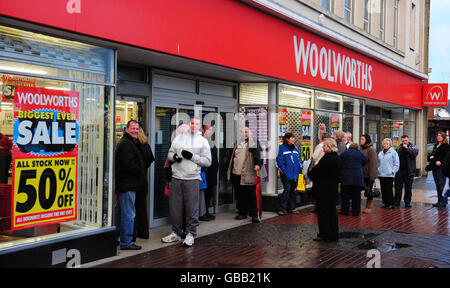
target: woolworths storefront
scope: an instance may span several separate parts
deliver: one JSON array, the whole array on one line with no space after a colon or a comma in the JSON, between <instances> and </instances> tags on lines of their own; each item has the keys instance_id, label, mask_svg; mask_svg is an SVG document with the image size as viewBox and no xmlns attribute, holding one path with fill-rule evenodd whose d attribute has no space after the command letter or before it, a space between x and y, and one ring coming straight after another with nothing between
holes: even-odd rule
<instances>
[{"instance_id":1,"label":"woolworths storefront","mask_svg":"<svg viewBox=\"0 0 450 288\"><path fill-rule=\"evenodd\" d=\"M402 134L408 134L417 145L422 136L422 83L426 75L387 59L375 51L361 50L357 44L319 35L317 29L289 23L241 2L221 0L211 1L144 1L102 1L19 0L3 2L0 12L0 132L4 141L1 161L11 165L1 171L8 177L0 186L0 267L71 267L116 254L114 216L114 145L125 119L136 118L142 121L156 159L149 171L148 211L149 228L169 223L162 170L171 136L178 126L180 112L188 115L199 105L208 124L217 125L215 140L219 162L218 185L214 195L214 207L218 212L233 210L235 202L234 192L226 180L226 161L227 143L233 144L240 124L246 121L263 146L267 174L262 183L264 209L274 209L281 186L274 161L280 139L287 131L297 133L297 145L304 161L308 161L321 131L350 130L356 143L363 132L371 135L377 149L381 149L381 140L389 136L397 144Z\"/></svg>"}]
</instances>

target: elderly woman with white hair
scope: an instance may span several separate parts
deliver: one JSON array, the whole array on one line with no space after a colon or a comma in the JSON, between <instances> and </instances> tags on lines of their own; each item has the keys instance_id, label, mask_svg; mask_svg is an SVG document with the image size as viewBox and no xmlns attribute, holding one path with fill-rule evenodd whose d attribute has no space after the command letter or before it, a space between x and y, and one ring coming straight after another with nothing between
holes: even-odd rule
<instances>
[{"instance_id":1,"label":"elderly woman with white hair","mask_svg":"<svg viewBox=\"0 0 450 288\"><path fill-rule=\"evenodd\" d=\"M383 150L379 152L378 157L378 175L380 182L383 204L385 204L381 207L387 209L394 208L394 203L393 184L396 172L399 170L400 163L398 153L393 149L392 144L392 139L386 138L382 140Z\"/></svg>"}]
</instances>

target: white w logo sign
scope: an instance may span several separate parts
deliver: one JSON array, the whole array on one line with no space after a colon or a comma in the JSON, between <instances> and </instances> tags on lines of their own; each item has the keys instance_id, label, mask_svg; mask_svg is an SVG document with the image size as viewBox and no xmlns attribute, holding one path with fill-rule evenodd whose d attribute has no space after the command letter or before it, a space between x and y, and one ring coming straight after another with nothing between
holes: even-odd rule
<instances>
[{"instance_id":1,"label":"white w logo sign","mask_svg":"<svg viewBox=\"0 0 450 288\"><path fill-rule=\"evenodd\" d=\"M441 97L444 93L443 89L439 86L433 86L429 91L426 98L427 100L436 101L440 100Z\"/></svg>"},{"instance_id":2,"label":"white w logo sign","mask_svg":"<svg viewBox=\"0 0 450 288\"><path fill-rule=\"evenodd\" d=\"M436 93L430 93L430 96L431 100L436 101L434 100L439 100L441 94L440 92L438 93L434 92Z\"/></svg>"}]
</instances>

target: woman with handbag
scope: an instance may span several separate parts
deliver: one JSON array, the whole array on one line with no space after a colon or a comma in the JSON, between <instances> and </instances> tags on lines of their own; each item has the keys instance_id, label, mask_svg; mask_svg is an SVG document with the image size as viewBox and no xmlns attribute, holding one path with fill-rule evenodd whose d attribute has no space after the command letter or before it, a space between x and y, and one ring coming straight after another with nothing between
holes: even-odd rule
<instances>
[{"instance_id":1,"label":"woman with handbag","mask_svg":"<svg viewBox=\"0 0 450 288\"><path fill-rule=\"evenodd\" d=\"M436 141L431 154L429 158L430 164L429 164L432 169L433 176L435 183L437 192L438 202L432 205L434 206L439 208L446 207L447 198L443 196L442 193L446 183L446 176L444 175L443 166L444 160L449 148L448 140L446 135L443 131L438 132L436 137Z\"/></svg>"},{"instance_id":2,"label":"woman with handbag","mask_svg":"<svg viewBox=\"0 0 450 288\"><path fill-rule=\"evenodd\" d=\"M396 172L399 170L400 164L398 153L393 149L392 145L392 141L389 137L382 140L383 150L378 153L378 176L380 180L382 199L384 206L381 207L387 209L395 208L394 203L393 184Z\"/></svg>"},{"instance_id":3,"label":"woman with handbag","mask_svg":"<svg viewBox=\"0 0 450 288\"><path fill-rule=\"evenodd\" d=\"M365 185L366 186L365 195L367 199L366 202L366 207L362 212L370 215L373 202L373 197L370 192L373 190L373 186L375 179L377 175L378 161L377 152L372 146L371 137L367 134L365 134L360 137L360 151L365 155L368 160L367 164L363 168L363 173Z\"/></svg>"}]
</instances>

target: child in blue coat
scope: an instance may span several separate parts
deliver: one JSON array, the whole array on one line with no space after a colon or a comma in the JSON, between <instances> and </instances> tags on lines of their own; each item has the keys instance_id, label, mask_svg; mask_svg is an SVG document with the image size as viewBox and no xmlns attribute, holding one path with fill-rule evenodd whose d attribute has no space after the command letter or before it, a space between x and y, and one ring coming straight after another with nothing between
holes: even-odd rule
<instances>
[{"instance_id":1,"label":"child in blue coat","mask_svg":"<svg viewBox=\"0 0 450 288\"><path fill-rule=\"evenodd\" d=\"M280 199L280 210L278 213L279 215L283 215L287 213L296 213L293 211L296 207L295 198L295 193L298 182L298 177L302 170L302 163L300 154L298 150L294 145L295 141L295 135L289 132L284 135L284 141L282 145L280 145L278 155L276 159L277 161L277 165L280 170L280 174L284 189L283 193Z\"/></svg>"}]
</instances>

